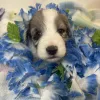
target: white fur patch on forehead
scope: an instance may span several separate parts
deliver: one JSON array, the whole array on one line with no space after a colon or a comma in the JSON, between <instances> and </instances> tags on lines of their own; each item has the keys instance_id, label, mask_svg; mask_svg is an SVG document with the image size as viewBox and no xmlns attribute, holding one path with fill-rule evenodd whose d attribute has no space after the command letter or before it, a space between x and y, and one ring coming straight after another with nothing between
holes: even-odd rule
<instances>
[{"instance_id":1,"label":"white fur patch on forehead","mask_svg":"<svg viewBox=\"0 0 100 100\"><path fill-rule=\"evenodd\" d=\"M43 9L43 14L45 18L55 18L58 14L58 12L56 10L52 9L45 9L44 11Z\"/></svg>"},{"instance_id":2,"label":"white fur patch on forehead","mask_svg":"<svg viewBox=\"0 0 100 100\"><path fill-rule=\"evenodd\" d=\"M47 10L43 10L44 21L46 28L45 32L47 30L46 34L47 32L48 34L48 31L52 33L53 32L55 31L55 19L57 18L58 14L58 12L56 10L52 9L45 9Z\"/></svg>"}]
</instances>

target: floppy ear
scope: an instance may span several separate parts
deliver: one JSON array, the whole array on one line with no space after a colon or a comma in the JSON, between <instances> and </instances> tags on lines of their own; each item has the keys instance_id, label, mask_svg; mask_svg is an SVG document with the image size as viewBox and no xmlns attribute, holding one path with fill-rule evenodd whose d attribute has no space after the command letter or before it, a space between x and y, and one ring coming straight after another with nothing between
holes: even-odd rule
<instances>
[{"instance_id":1,"label":"floppy ear","mask_svg":"<svg viewBox=\"0 0 100 100\"><path fill-rule=\"evenodd\" d=\"M67 24L67 28L66 33L68 34L68 38L71 38L72 37L72 33L70 24L68 22Z\"/></svg>"},{"instance_id":2,"label":"floppy ear","mask_svg":"<svg viewBox=\"0 0 100 100\"><path fill-rule=\"evenodd\" d=\"M30 32L31 28L30 30L30 25L29 23L26 33L26 45L28 45L30 40L31 40L31 30Z\"/></svg>"},{"instance_id":3,"label":"floppy ear","mask_svg":"<svg viewBox=\"0 0 100 100\"><path fill-rule=\"evenodd\" d=\"M61 15L61 16L66 26L66 32L68 36L68 38L71 38L72 37L72 33L70 24L66 15L62 14Z\"/></svg>"}]
</instances>

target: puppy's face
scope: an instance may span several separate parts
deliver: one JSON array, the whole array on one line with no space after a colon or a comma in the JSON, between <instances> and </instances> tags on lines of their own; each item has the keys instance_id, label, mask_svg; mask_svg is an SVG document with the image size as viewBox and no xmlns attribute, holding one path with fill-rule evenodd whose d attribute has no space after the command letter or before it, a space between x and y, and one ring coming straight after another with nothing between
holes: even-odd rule
<instances>
[{"instance_id":1,"label":"puppy's face","mask_svg":"<svg viewBox=\"0 0 100 100\"><path fill-rule=\"evenodd\" d=\"M42 10L37 12L32 18L29 24L29 27L27 33L27 40L29 44L29 46L34 56L38 57L39 58L44 60L53 62L59 60L63 57L65 56L66 52L65 42L67 39L69 35L69 28L68 21L65 15L59 13L55 10L51 9L46 9L48 10Z\"/></svg>"}]
</instances>

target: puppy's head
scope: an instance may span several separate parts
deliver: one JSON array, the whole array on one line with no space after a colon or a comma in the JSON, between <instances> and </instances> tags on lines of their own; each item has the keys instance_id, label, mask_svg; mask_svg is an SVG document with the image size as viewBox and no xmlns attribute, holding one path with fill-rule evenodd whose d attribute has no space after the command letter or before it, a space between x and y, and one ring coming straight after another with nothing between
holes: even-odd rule
<instances>
[{"instance_id":1,"label":"puppy's head","mask_svg":"<svg viewBox=\"0 0 100 100\"><path fill-rule=\"evenodd\" d=\"M51 9L46 9L48 10L41 10L36 13L32 18L29 24L29 27L27 33L27 39L26 39L31 50L34 56L38 57L39 58L47 61L51 61L51 62L59 60L63 57L64 57L66 53L66 49L65 42L69 36L70 32L69 33L69 29L70 31L68 21L65 15L61 14L55 10Z\"/></svg>"}]
</instances>

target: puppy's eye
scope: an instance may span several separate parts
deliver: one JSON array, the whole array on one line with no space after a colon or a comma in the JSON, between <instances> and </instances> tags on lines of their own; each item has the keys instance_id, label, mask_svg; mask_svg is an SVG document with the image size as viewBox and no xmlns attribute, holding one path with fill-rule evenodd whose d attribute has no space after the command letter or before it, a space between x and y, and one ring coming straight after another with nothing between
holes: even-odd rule
<instances>
[{"instance_id":1,"label":"puppy's eye","mask_svg":"<svg viewBox=\"0 0 100 100\"><path fill-rule=\"evenodd\" d=\"M33 40L39 40L39 39L41 36L41 31L37 30L35 30L35 33L33 37Z\"/></svg>"},{"instance_id":2,"label":"puppy's eye","mask_svg":"<svg viewBox=\"0 0 100 100\"><path fill-rule=\"evenodd\" d=\"M63 29L59 29L57 30L60 34L61 35L66 31Z\"/></svg>"}]
</instances>

